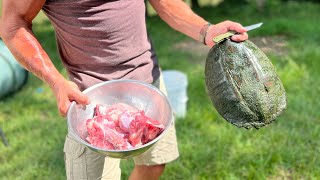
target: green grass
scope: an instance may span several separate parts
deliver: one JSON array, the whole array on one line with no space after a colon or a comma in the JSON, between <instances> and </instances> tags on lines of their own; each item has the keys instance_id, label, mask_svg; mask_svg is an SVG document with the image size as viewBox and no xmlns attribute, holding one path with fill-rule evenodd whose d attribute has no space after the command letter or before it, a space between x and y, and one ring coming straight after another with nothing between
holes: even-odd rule
<instances>
[{"instance_id":1,"label":"green grass","mask_svg":"<svg viewBox=\"0 0 320 180\"><path fill-rule=\"evenodd\" d=\"M187 51L182 48L175 48L177 44L190 42L189 38L171 29L157 17L147 18L148 29L163 69L176 69L187 73L189 82L188 89L189 100L188 105L188 113L186 118L177 120L177 133L181 156L178 160L168 165L162 179L194 179L198 180L209 179L320 179L320 173L320 110L319 96L320 90L319 70L320 64L320 27L318 23L320 4L290 2L289 4L270 6L262 13L258 13L250 6L235 6L231 8L215 7L205 7L195 11L213 23L228 19L247 25L262 21L264 25L260 28L249 33L251 38L273 37L277 35L283 35L287 43L285 55L280 56L272 52L267 54L272 61L287 91L288 106L286 111L273 123L259 130L250 130L240 129L228 123L218 115L206 94L204 79L204 65L206 52L199 52L194 46L195 51ZM0 101L0 126L4 130L11 146L7 147L0 143L0 179L65 179L65 175L62 149L66 132L66 121L58 115L55 98L49 88L38 79L31 75L27 85L20 91ZM57 56L53 29L41 14L35 22L34 29L36 35L58 69L65 75L65 71ZM133 161L123 161L121 165L123 170L123 179L127 178L133 166ZM43 89L42 93L39 88Z\"/></svg>"}]
</instances>

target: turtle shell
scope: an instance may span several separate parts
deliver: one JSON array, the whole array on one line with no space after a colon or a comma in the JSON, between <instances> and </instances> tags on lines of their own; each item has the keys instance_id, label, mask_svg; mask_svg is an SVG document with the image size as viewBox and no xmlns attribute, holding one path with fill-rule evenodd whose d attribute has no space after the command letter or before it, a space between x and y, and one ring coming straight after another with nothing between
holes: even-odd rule
<instances>
[{"instance_id":1,"label":"turtle shell","mask_svg":"<svg viewBox=\"0 0 320 180\"><path fill-rule=\"evenodd\" d=\"M286 107L286 95L284 87L275 70L271 62L268 58L255 44L248 40L241 42L235 42L228 39L216 45L209 51L206 61L205 72L205 79L208 96L209 96L215 108L224 119L238 127L243 127L248 129L253 127L257 129L270 123L276 119L283 111Z\"/></svg>"}]
</instances>

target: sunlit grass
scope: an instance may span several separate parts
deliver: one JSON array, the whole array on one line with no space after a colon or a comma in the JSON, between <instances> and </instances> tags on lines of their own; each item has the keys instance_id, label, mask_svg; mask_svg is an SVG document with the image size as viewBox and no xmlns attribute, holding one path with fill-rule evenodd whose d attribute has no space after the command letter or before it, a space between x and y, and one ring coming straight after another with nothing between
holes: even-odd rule
<instances>
[{"instance_id":1,"label":"sunlit grass","mask_svg":"<svg viewBox=\"0 0 320 180\"><path fill-rule=\"evenodd\" d=\"M273 63L286 89L288 104L286 111L273 123L259 130L251 130L239 129L222 119L212 105L206 93L204 79L204 63L206 52L198 52L194 46L188 51L176 48L177 44L191 41L189 38L171 29L158 17L147 18L148 29L163 69L176 69L188 74L188 113L186 118L177 120L176 124L180 151L181 155L180 159L168 165L163 177L165 180L188 179L320 179L320 140L320 106L318 102L320 90L319 70L320 64L320 27L317 22L320 15L318 4L298 3L291 3L267 8L265 12L259 14L252 7L242 6L231 9L211 8L206 7L195 11L214 23L227 19L238 21L246 25L262 21L264 25L260 28L249 33L250 37L272 37L278 35L284 36L287 42L286 53L280 56L272 52L267 54ZM0 179L65 179L63 156L62 148L67 130L64 118L59 117L54 96L48 87L35 77L31 75L27 85L20 91L0 101L0 124L8 139L11 146L7 147L0 143ZM56 50L53 28L42 14L35 19L34 32L60 72L66 75ZM122 162L123 179L127 178L133 165L132 160Z\"/></svg>"}]
</instances>

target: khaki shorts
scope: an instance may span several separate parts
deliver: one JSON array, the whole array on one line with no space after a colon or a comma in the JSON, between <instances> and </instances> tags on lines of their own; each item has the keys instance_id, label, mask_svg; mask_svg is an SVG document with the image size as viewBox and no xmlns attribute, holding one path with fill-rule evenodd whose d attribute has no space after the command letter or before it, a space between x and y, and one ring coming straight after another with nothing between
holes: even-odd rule
<instances>
[{"instance_id":1,"label":"khaki shorts","mask_svg":"<svg viewBox=\"0 0 320 180\"><path fill-rule=\"evenodd\" d=\"M118 180L121 178L120 159L116 159L104 156L97 153L82 145L75 141L70 132L66 137L64 148L65 156L66 175L68 180L94 180L98 179L109 180ZM133 158L136 165L152 165L165 164L177 159L179 155L177 143L176 134L174 123L172 123L165 136L154 145L154 146L144 153L140 155ZM162 77L161 77L156 81L152 84L159 88L162 92L166 93L166 91Z\"/></svg>"}]
</instances>

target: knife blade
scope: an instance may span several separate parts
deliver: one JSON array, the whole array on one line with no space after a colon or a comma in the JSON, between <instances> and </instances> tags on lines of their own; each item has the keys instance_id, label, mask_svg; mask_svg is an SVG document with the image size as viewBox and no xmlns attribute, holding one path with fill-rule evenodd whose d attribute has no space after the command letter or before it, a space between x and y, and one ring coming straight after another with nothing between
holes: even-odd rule
<instances>
[{"instance_id":1,"label":"knife blade","mask_svg":"<svg viewBox=\"0 0 320 180\"><path fill-rule=\"evenodd\" d=\"M234 31L228 31L228 32L217 36L213 38L213 41L216 43L218 43L229 37L234 36L232 35L238 34ZM261 27L263 23L261 23L263 22L251 25L244 27L247 31L248 31Z\"/></svg>"},{"instance_id":2,"label":"knife blade","mask_svg":"<svg viewBox=\"0 0 320 180\"><path fill-rule=\"evenodd\" d=\"M261 27L263 23L262 22L260 23L254 24L249 26L243 27L248 31Z\"/></svg>"}]
</instances>

